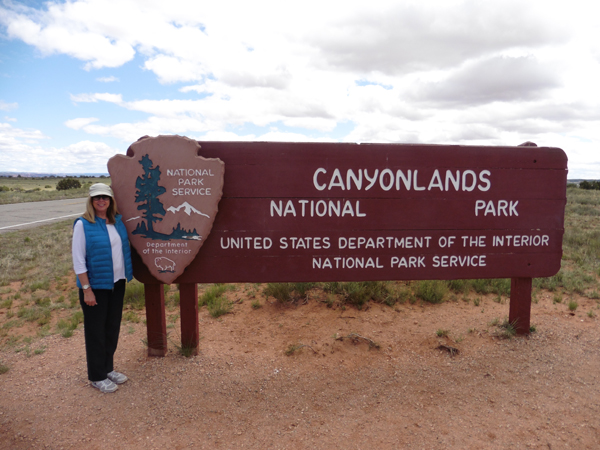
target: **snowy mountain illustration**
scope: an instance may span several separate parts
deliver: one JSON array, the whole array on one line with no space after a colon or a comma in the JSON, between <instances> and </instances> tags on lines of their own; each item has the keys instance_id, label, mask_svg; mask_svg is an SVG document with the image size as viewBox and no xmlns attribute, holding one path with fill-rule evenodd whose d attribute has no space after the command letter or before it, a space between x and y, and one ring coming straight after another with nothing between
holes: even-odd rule
<instances>
[{"instance_id":1,"label":"snowy mountain illustration","mask_svg":"<svg viewBox=\"0 0 600 450\"><path fill-rule=\"evenodd\" d=\"M178 212L183 209L185 213L189 216L191 216L191 213L198 214L205 217L210 218L210 216L208 215L203 213L195 208L187 202L185 202L180 205L177 207L170 206L172 207L167 208L167 211L174 213L174 214Z\"/></svg>"},{"instance_id":2,"label":"snowy mountain illustration","mask_svg":"<svg viewBox=\"0 0 600 450\"><path fill-rule=\"evenodd\" d=\"M161 172L159 166L154 167L154 162L150 159L147 153L139 161L144 170L144 174L137 177L135 184L136 190L136 195L135 202L138 203L137 210L144 211L142 215L142 221L138 223L132 234L137 235L154 240L162 240L166 241L174 239L179 239L198 240L202 238L195 228L193 229L186 229L182 227L180 222L173 226L174 220L167 220L168 227L172 227L172 231L168 234L154 229L154 224L162 222L167 213L162 202L158 197L166 193L166 187L159 185ZM210 217L194 208L186 202L176 208L171 207L167 210L176 215L182 208L189 216L192 213Z\"/></svg>"}]
</instances>

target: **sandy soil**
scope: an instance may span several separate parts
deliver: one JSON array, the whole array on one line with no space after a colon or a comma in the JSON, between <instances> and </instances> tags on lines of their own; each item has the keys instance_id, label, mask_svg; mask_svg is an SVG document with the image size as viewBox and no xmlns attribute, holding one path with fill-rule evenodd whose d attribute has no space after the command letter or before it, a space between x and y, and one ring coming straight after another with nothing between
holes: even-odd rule
<instances>
[{"instance_id":1,"label":"sandy soil","mask_svg":"<svg viewBox=\"0 0 600 450\"><path fill-rule=\"evenodd\" d=\"M166 358L149 358L143 342L146 332L144 324L123 323L116 368L131 377L115 394L101 394L87 383L82 330L69 339L54 335L42 339L31 345L46 351L34 356L3 350L0 360L11 369L0 377L0 449L268 449L489 449L592 449L600 446L600 344L599 319L587 312L600 313L594 300L580 299L576 314L570 314L565 303L554 304L552 294L540 293L531 315L537 331L527 338L502 339L496 335L502 331L489 323L508 316L508 301L501 304L484 297L479 307L461 300L440 305L401 305L394 308L371 304L366 310L330 308L313 296L306 304L287 306L263 301L263 307L255 310L239 291L230 293L236 300L242 296L233 313L213 320L203 308L199 317L202 335L198 357L182 358L173 347ZM380 345L377 350L365 340L335 339L356 333ZM180 328L177 322L169 338L176 344ZM459 349L455 356L438 347L442 344ZM306 345L288 356L285 351L294 344ZM449 337L437 337L437 330L449 330Z\"/></svg>"}]
</instances>

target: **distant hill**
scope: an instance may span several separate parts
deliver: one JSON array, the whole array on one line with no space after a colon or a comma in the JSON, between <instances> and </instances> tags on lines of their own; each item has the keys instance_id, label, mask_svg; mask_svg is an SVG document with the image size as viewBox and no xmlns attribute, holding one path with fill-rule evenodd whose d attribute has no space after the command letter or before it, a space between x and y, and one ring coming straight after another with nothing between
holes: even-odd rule
<instances>
[{"instance_id":1,"label":"distant hill","mask_svg":"<svg viewBox=\"0 0 600 450\"><path fill-rule=\"evenodd\" d=\"M55 177L59 178L68 177L109 177L109 173L50 173L28 172L0 172L0 177L18 177L19 175L22 177L40 178L41 177ZM570 183L578 184L585 179L568 179L567 182ZM587 179L587 181L596 181L593 179Z\"/></svg>"},{"instance_id":2,"label":"distant hill","mask_svg":"<svg viewBox=\"0 0 600 450\"><path fill-rule=\"evenodd\" d=\"M568 179L567 182L570 183L579 185L582 181L597 181L594 179Z\"/></svg>"},{"instance_id":3,"label":"distant hill","mask_svg":"<svg viewBox=\"0 0 600 450\"><path fill-rule=\"evenodd\" d=\"M68 177L109 177L109 173L49 173L27 172L4 172L0 172L0 177L19 177L17 176L34 178L47 177L55 177L59 178Z\"/></svg>"}]
</instances>

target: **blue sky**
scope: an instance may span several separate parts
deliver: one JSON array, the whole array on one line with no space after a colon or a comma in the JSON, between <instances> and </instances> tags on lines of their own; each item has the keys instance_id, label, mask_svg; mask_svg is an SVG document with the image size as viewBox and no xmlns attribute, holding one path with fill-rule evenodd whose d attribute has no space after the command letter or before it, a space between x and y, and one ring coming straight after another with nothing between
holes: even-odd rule
<instances>
[{"instance_id":1,"label":"blue sky","mask_svg":"<svg viewBox=\"0 0 600 450\"><path fill-rule=\"evenodd\" d=\"M201 140L236 140L381 142L481 145L517 145L527 140L564 149L569 158L569 178L600 178L600 10L590 0L554 1L471 0L415 1L244 1L202 2L193 0L147 1L138 0L0 1L0 171L67 173L105 173L107 160L143 135L178 134Z\"/></svg>"}]
</instances>

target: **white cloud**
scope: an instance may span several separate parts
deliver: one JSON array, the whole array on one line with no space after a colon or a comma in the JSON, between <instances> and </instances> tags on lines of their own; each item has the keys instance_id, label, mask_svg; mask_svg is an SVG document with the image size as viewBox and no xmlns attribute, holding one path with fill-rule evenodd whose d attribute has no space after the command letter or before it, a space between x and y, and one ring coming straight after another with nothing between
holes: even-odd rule
<instances>
[{"instance_id":1,"label":"white cloud","mask_svg":"<svg viewBox=\"0 0 600 450\"><path fill-rule=\"evenodd\" d=\"M160 55L147 60L144 65L145 68L154 72L161 83L167 83L184 82L200 80L206 75L207 71L201 64L194 61L186 60L171 56L164 55Z\"/></svg>"},{"instance_id":2,"label":"white cloud","mask_svg":"<svg viewBox=\"0 0 600 450\"><path fill-rule=\"evenodd\" d=\"M439 1L388 0L329 2L309 0L299 3L262 0L225 2L113 0L76 0L64 3L48 2L37 10L12 2L0 7L0 19L9 38L20 39L37 48L43 54L65 54L84 62L86 69L121 66L137 56L138 67L162 85L149 86L144 94L93 92L92 86L70 96L72 103L86 103L86 117L63 118L66 127L97 136L114 137L131 143L142 135L181 134L206 138L280 140L326 140L344 124L355 124L335 138L347 141L413 142L515 145L529 139L545 145L561 142L578 171L593 166L600 138L600 100L595 93L600 70L599 19L588 11L586 1L449 0ZM104 114L95 104L108 102L120 109L117 115ZM119 81L115 76L95 78L102 82ZM172 83L177 95L165 92ZM270 128L270 133L248 130ZM0 102L1 110L13 105Z\"/></svg>"},{"instance_id":3,"label":"white cloud","mask_svg":"<svg viewBox=\"0 0 600 450\"><path fill-rule=\"evenodd\" d=\"M124 41L114 41L107 37L91 32L83 27L78 26L74 28L64 25L74 25L70 23L56 23L51 16L51 22L41 25L21 15L13 15L7 26L7 35L12 38L18 38L31 45L36 47L45 54L63 53L87 62L85 69L108 67L117 67L132 59L135 53L134 49Z\"/></svg>"},{"instance_id":4,"label":"white cloud","mask_svg":"<svg viewBox=\"0 0 600 450\"><path fill-rule=\"evenodd\" d=\"M73 129L78 130L94 122L96 122L100 119L94 118L75 118L77 119L72 119L65 122L65 125L69 128Z\"/></svg>"},{"instance_id":5,"label":"white cloud","mask_svg":"<svg viewBox=\"0 0 600 450\"><path fill-rule=\"evenodd\" d=\"M374 8L370 2L332 22L329 27L317 30L307 38L319 50L318 55L325 65L341 70L395 74L443 68L455 67L466 60L477 59L483 56L516 48L536 48L558 43L564 43L569 37L566 26L559 22L549 22L538 2L499 1L495 2L471 1L458 2L449 1L445 2L401 2L382 8Z\"/></svg>"},{"instance_id":6,"label":"white cloud","mask_svg":"<svg viewBox=\"0 0 600 450\"><path fill-rule=\"evenodd\" d=\"M99 101L103 101L112 103L121 104L123 103L122 96L121 94L101 93L91 93L89 94L85 94L71 95L70 97L73 102L78 103L95 103Z\"/></svg>"},{"instance_id":7,"label":"white cloud","mask_svg":"<svg viewBox=\"0 0 600 450\"><path fill-rule=\"evenodd\" d=\"M18 103L7 103L1 100L0 101L0 110L6 111L10 111L18 108Z\"/></svg>"},{"instance_id":8,"label":"white cloud","mask_svg":"<svg viewBox=\"0 0 600 450\"><path fill-rule=\"evenodd\" d=\"M114 82L118 82L119 80L120 79L114 76L105 76L107 77L102 77L96 78L97 81L107 83Z\"/></svg>"},{"instance_id":9,"label":"white cloud","mask_svg":"<svg viewBox=\"0 0 600 450\"><path fill-rule=\"evenodd\" d=\"M26 130L15 128L10 123L0 123L0 150L4 151L19 145L21 141L24 141L30 143L45 139L49 139L49 137L44 135L43 133L38 130Z\"/></svg>"},{"instance_id":10,"label":"white cloud","mask_svg":"<svg viewBox=\"0 0 600 450\"><path fill-rule=\"evenodd\" d=\"M2 162L2 170L9 171L17 171L55 173L107 173L107 163L108 159L118 153L124 153L118 149L113 148L102 142L82 141L60 148L44 145L50 138L38 130L23 130L6 123L0 123L0 158Z\"/></svg>"},{"instance_id":11,"label":"white cloud","mask_svg":"<svg viewBox=\"0 0 600 450\"><path fill-rule=\"evenodd\" d=\"M54 167L69 167L69 170L63 170L66 172L82 172L103 173L107 173L107 161L116 154L123 152L102 142L95 142L86 140L75 143L60 149L53 149L56 155L58 160Z\"/></svg>"},{"instance_id":12,"label":"white cloud","mask_svg":"<svg viewBox=\"0 0 600 450\"><path fill-rule=\"evenodd\" d=\"M423 100L437 103L448 102L458 105L481 104L502 101L518 101L538 98L547 93L549 89L559 87L559 79L554 68L547 64L543 64L532 57L523 57L513 58L498 56L469 63L450 73L445 80L417 85L417 89L413 91L411 96L417 100Z\"/></svg>"}]
</instances>

